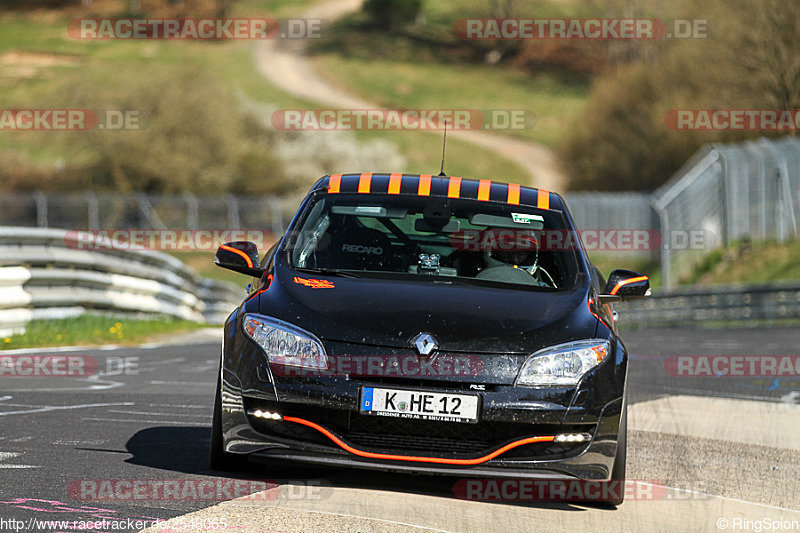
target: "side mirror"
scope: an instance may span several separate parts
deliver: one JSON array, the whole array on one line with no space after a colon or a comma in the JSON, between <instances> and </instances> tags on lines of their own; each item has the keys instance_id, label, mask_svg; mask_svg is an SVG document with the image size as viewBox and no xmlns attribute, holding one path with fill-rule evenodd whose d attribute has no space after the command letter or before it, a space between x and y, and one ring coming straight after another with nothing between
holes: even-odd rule
<instances>
[{"instance_id":1,"label":"side mirror","mask_svg":"<svg viewBox=\"0 0 800 533\"><path fill-rule=\"evenodd\" d=\"M603 293L599 297L600 302L604 304L637 299L650 296L651 290L648 277L632 271L624 270L614 270L610 275Z\"/></svg>"},{"instance_id":2,"label":"side mirror","mask_svg":"<svg viewBox=\"0 0 800 533\"><path fill-rule=\"evenodd\" d=\"M260 267L257 247L254 243L247 241L238 241L219 245L213 261L217 266L237 272L255 277L260 277L264 274L265 270Z\"/></svg>"}]
</instances>

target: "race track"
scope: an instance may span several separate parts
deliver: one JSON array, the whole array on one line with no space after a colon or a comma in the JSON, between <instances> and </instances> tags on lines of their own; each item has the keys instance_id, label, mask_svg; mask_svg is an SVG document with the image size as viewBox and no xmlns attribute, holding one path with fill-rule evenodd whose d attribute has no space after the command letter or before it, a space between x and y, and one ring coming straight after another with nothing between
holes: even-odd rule
<instances>
[{"instance_id":1,"label":"race track","mask_svg":"<svg viewBox=\"0 0 800 533\"><path fill-rule=\"evenodd\" d=\"M667 362L674 355L797 355L800 331L793 329L657 330L627 332L623 336L632 355L629 379L628 499L619 509L563 502L478 502L454 497L455 478L314 469L285 465L253 465L248 475L234 476L208 470L206 463L215 374L218 368L219 340L210 336L193 345L68 351L36 350L36 355L69 354L94 358L101 372L89 377L0 377L0 531L79 531L77 524L47 524L43 521L107 520L90 526L93 531L137 530L157 519L178 518L169 524L170 531L504 531L754 531L764 525L800 530L800 431L800 378L726 377L686 377L670 375ZM208 481L217 493L211 497L138 497L131 492L101 499L103 479L119 486L120 480L158 486L177 481L184 487ZM274 480L277 484L255 498L226 501L238 486L258 487L250 481Z\"/></svg>"}]
</instances>

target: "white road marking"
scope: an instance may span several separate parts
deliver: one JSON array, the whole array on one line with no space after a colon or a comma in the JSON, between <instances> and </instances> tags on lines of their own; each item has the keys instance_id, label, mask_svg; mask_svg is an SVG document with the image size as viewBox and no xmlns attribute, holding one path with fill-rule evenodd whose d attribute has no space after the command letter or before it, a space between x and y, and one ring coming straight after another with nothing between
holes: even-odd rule
<instances>
[{"instance_id":1,"label":"white road marking","mask_svg":"<svg viewBox=\"0 0 800 533\"><path fill-rule=\"evenodd\" d=\"M208 409L208 406L196 405L192 405L170 404L148 404L148 406L153 407L167 407L180 408L203 409Z\"/></svg>"},{"instance_id":2,"label":"white road marking","mask_svg":"<svg viewBox=\"0 0 800 533\"><path fill-rule=\"evenodd\" d=\"M5 416L19 414L26 414L48 412L63 410L69 410L85 408L102 407L125 406L131 406L136 404L132 402L123 402L121 403L107 403L87 404L64 406L47 406L42 408L7 412L0 412L0 416Z\"/></svg>"},{"instance_id":3,"label":"white road marking","mask_svg":"<svg viewBox=\"0 0 800 533\"><path fill-rule=\"evenodd\" d=\"M168 413L150 412L136 411L114 410L107 411L111 413L124 414L144 415L163 416L175 416L175 413ZM207 415L199 414L183 414L179 416L187 417L185 416L196 417L200 417L207 418Z\"/></svg>"},{"instance_id":4,"label":"white road marking","mask_svg":"<svg viewBox=\"0 0 800 533\"><path fill-rule=\"evenodd\" d=\"M22 453L14 452L0 452L0 469L23 469L38 468L37 466L31 465L24 465L6 464L1 462L8 459L12 459L20 456Z\"/></svg>"},{"instance_id":5,"label":"white road marking","mask_svg":"<svg viewBox=\"0 0 800 533\"><path fill-rule=\"evenodd\" d=\"M800 510L792 509L755 502L722 496L693 490L660 485L656 485L641 481L636 481L637 484L661 488L703 496L717 498L734 502L768 508L776 510L800 514Z\"/></svg>"},{"instance_id":6,"label":"white road marking","mask_svg":"<svg viewBox=\"0 0 800 533\"><path fill-rule=\"evenodd\" d=\"M162 366L175 363L186 362L186 357L182 357L168 360L163 360L152 362L142 362L141 366L143 367Z\"/></svg>"},{"instance_id":7,"label":"white road marking","mask_svg":"<svg viewBox=\"0 0 800 533\"><path fill-rule=\"evenodd\" d=\"M85 417L80 420L93 421L118 422L123 423L132 423L155 424L172 424L192 426L197 426L200 422L186 422L182 421L160 420L129 419L100 418Z\"/></svg>"},{"instance_id":8,"label":"white road marking","mask_svg":"<svg viewBox=\"0 0 800 533\"><path fill-rule=\"evenodd\" d=\"M55 387L39 388L17 389L10 389L15 392L49 392L78 391L101 390L106 390L127 385L125 383L109 380L100 379L100 375L95 375L87 378L72 378L78 381L87 381L93 384L82 387Z\"/></svg>"},{"instance_id":9,"label":"white road marking","mask_svg":"<svg viewBox=\"0 0 800 533\"><path fill-rule=\"evenodd\" d=\"M1 398L0 396L0 401L5 401L13 398L11 397L13 396L2 396Z\"/></svg>"},{"instance_id":10,"label":"white road marking","mask_svg":"<svg viewBox=\"0 0 800 533\"><path fill-rule=\"evenodd\" d=\"M157 385L188 385L195 386L199 385L206 386L213 386L216 384L212 382L194 382L172 381L150 381L150 384Z\"/></svg>"}]
</instances>

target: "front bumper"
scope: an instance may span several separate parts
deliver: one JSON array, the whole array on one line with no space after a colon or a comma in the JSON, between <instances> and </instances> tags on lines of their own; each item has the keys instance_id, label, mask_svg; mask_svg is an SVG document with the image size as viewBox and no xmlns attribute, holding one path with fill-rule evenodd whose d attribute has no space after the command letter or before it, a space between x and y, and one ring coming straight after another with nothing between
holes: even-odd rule
<instances>
[{"instance_id":1,"label":"front bumper","mask_svg":"<svg viewBox=\"0 0 800 533\"><path fill-rule=\"evenodd\" d=\"M223 433L226 452L249 455L254 459L279 459L331 466L471 477L548 478L610 479L616 452L623 393L599 405L586 405L586 395L574 390L561 392L560 401L548 391L538 391L542 399L548 395L549 401L530 401L538 390L508 386L481 393L484 407L482 419L478 424L436 423L360 415L358 411L358 392L363 383L343 379L316 387L297 384L297 394L292 394L290 386L281 387L279 393L264 373L244 387L237 374L223 370ZM538 442L534 439L572 432L590 433L592 439L587 443L560 446L550 441ZM281 413L286 419L278 421L264 421L250 415L257 408ZM442 435L444 424L453 435ZM526 401L521 401L519 394L526 394Z\"/></svg>"}]
</instances>

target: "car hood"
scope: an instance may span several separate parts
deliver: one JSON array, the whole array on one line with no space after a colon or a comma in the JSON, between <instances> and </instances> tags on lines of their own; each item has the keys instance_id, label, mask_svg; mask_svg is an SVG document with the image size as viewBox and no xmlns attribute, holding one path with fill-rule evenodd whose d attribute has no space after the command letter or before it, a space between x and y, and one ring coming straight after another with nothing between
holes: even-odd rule
<instances>
[{"instance_id":1,"label":"car hood","mask_svg":"<svg viewBox=\"0 0 800 533\"><path fill-rule=\"evenodd\" d=\"M294 324L325 340L410 349L412 339L422 332L434 335L440 352L494 353L498 354L527 353L562 342L594 336L598 321L588 313L586 286L563 292L543 292L490 288L462 284L335 277L300 274L283 267L277 267L271 288L260 296L259 308L262 313Z\"/></svg>"}]
</instances>

